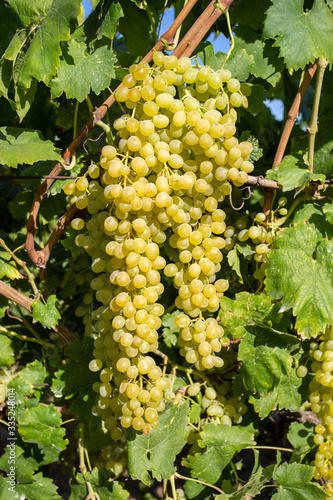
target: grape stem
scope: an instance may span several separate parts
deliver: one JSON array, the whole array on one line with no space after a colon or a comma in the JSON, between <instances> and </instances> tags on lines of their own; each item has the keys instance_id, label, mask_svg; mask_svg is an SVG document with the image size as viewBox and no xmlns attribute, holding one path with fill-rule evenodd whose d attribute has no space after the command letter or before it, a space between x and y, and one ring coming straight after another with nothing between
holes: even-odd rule
<instances>
[{"instance_id":1,"label":"grape stem","mask_svg":"<svg viewBox=\"0 0 333 500\"><path fill-rule=\"evenodd\" d=\"M85 462L85 457L87 457L87 452L86 447L84 441L84 422L79 422L79 438L78 442L79 460L79 468L80 472L84 475L88 472ZM94 492L92 487L89 481L86 481L86 486L89 494L85 498L85 500L101 500L98 494ZM90 463L89 465L91 471Z\"/></svg>"},{"instance_id":2,"label":"grape stem","mask_svg":"<svg viewBox=\"0 0 333 500\"><path fill-rule=\"evenodd\" d=\"M184 476L176 472L174 475L175 478L186 480L193 481L200 484L204 485L216 490L217 491L221 494L224 494L224 492L219 488L215 486L205 482L192 478Z\"/></svg>"},{"instance_id":3,"label":"grape stem","mask_svg":"<svg viewBox=\"0 0 333 500\"><path fill-rule=\"evenodd\" d=\"M318 130L318 114L321 92L323 81L325 71L328 65L328 61L324 58L320 58L318 61L318 70L316 79L314 101L313 99L312 113L308 129L307 127L307 132L309 136L308 149L308 155L309 171L313 172L314 153L315 139L316 134Z\"/></svg>"},{"instance_id":4,"label":"grape stem","mask_svg":"<svg viewBox=\"0 0 333 500\"><path fill-rule=\"evenodd\" d=\"M173 498L173 500L177 500L177 496L175 482L175 475L172 475L169 479L171 487Z\"/></svg>"},{"instance_id":5,"label":"grape stem","mask_svg":"<svg viewBox=\"0 0 333 500\"><path fill-rule=\"evenodd\" d=\"M26 335L22 335L15 332L4 327L0 326L0 332L3 334L17 338L23 341L28 341L37 343L43 346L44 347L49 347L54 348L54 345L43 340L38 338L27 337Z\"/></svg>"},{"instance_id":6,"label":"grape stem","mask_svg":"<svg viewBox=\"0 0 333 500\"><path fill-rule=\"evenodd\" d=\"M293 452L293 449L285 448L270 446L249 446L244 448L245 449L250 449L254 450L255 449L260 449L275 450L280 451Z\"/></svg>"},{"instance_id":7,"label":"grape stem","mask_svg":"<svg viewBox=\"0 0 333 500\"><path fill-rule=\"evenodd\" d=\"M224 12L226 17L228 30L230 37L230 45L227 55L226 53L226 57L221 67L221 69L223 69L231 54L234 48L235 44L230 21L230 16L228 10Z\"/></svg>"}]
</instances>

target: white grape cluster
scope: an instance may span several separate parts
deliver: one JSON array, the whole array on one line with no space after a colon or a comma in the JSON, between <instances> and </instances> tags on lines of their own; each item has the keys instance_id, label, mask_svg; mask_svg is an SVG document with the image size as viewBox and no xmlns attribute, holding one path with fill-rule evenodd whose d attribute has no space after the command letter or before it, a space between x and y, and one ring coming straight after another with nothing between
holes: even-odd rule
<instances>
[{"instance_id":1,"label":"white grape cluster","mask_svg":"<svg viewBox=\"0 0 333 500\"><path fill-rule=\"evenodd\" d=\"M226 280L217 278L223 256L221 249L227 248L225 213L218 206L232 190L232 185L241 186L254 166L248 159L253 147L249 141L239 142L235 136L237 113L235 107L248 106L244 93L249 94L249 87L242 85L225 69L214 71L207 67L192 66L190 58L178 58L155 52L153 67L144 62L131 66L115 96L120 105L126 107L123 115L113 123L118 133L118 146L103 146L100 164L89 166L86 176L67 183L64 190L70 203L88 211L90 218L86 223L81 219L73 219L72 227L80 231L74 242L92 257L91 271L95 273L86 302L92 304L93 296L101 305L92 312L95 341L94 359L89 368L100 372L101 382L96 388L100 396L95 412L101 414L114 439L120 436L119 420L123 428L130 427L148 433L158 425L158 413L164 409L163 393L170 388L170 382L149 354L158 348L158 330L164 310L158 299L164 289L161 279L161 271L173 279L178 292L176 307L183 311L174 321L180 329L179 341L180 353L199 370L221 367L224 361L218 354L223 344L223 329L210 314L218 311L221 297L229 285ZM178 261L168 264L160 254L160 248L167 242L177 251Z\"/></svg>"},{"instance_id":2,"label":"white grape cluster","mask_svg":"<svg viewBox=\"0 0 333 500\"><path fill-rule=\"evenodd\" d=\"M221 423L230 426L233 424L239 424L243 421L243 416L247 411L247 407L244 401L244 396L229 396L225 390L223 385L218 387L219 391L218 393L212 386L203 386L199 383L192 383L187 389L187 393L191 398L200 396L199 400L201 407L201 423L205 423L209 422L216 423ZM191 439L195 439L194 435Z\"/></svg>"},{"instance_id":3,"label":"white grape cluster","mask_svg":"<svg viewBox=\"0 0 333 500\"><path fill-rule=\"evenodd\" d=\"M315 431L314 442L318 447L313 464L315 466L314 477L316 479L324 478L327 481L326 486L327 493L333 494L333 327L329 327L321 338L319 345L315 342L311 342L309 354L313 359L311 368L315 375L309 386L309 398L311 406L311 410L315 412L321 423L315 426ZM304 366L299 366L297 374L303 378L307 373L307 368Z\"/></svg>"}]
</instances>

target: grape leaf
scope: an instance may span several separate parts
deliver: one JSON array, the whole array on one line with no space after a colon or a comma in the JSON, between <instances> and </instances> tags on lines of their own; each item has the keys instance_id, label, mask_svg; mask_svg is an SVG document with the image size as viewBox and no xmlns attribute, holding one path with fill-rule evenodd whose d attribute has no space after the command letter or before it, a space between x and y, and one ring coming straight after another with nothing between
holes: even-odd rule
<instances>
[{"instance_id":1,"label":"grape leaf","mask_svg":"<svg viewBox=\"0 0 333 500\"><path fill-rule=\"evenodd\" d=\"M262 85L258 85L256 84L251 86L252 92L250 96L248 98L248 106L247 111L251 113L255 117L264 106L265 96L265 89Z\"/></svg>"},{"instance_id":2,"label":"grape leaf","mask_svg":"<svg viewBox=\"0 0 333 500\"><path fill-rule=\"evenodd\" d=\"M33 21L38 22L38 19L45 17L47 11L50 7L52 3L52 0L7 0L9 5L20 21L23 26L29 26Z\"/></svg>"},{"instance_id":3,"label":"grape leaf","mask_svg":"<svg viewBox=\"0 0 333 500\"><path fill-rule=\"evenodd\" d=\"M266 173L266 178L276 180L279 185L281 185L284 192L294 190L296 187L298 192L308 186L310 182L315 181L324 182L326 177L322 174L317 174L309 171L308 166L304 162L300 155L286 155L283 159L277 170L268 170Z\"/></svg>"},{"instance_id":4,"label":"grape leaf","mask_svg":"<svg viewBox=\"0 0 333 500\"><path fill-rule=\"evenodd\" d=\"M3 54L6 48L12 39L15 35L18 28L23 28L23 26L19 23L16 15L7 3L3 2L0 2L0 53ZM1 89L1 82L0 87Z\"/></svg>"},{"instance_id":5,"label":"grape leaf","mask_svg":"<svg viewBox=\"0 0 333 500\"><path fill-rule=\"evenodd\" d=\"M79 29L84 31L87 40L90 45L93 41L101 39L104 36L112 40L117 30L119 19L124 16L123 10L118 2L111 0L107 0L102 3L98 3L97 8L93 10L84 23Z\"/></svg>"},{"instance_id":6,"label":"grape leaf","mask_svg":"<svg viewBox=\"0 0 333 500\"><path fill-rule=\"evenodd\" d=\"M315 145L314 160L314 173L320 173L324 174L328 177L331 177L333 172L333 141L330 133L332 123L328 124L324 123L319 129L318 134L318 140Z\"/></svg>"},{"instance_id":7,"label":"grape leaf","mask_svg":"<svg viewBox=\"0 0 333 500\"><path fill-rule=\"evenodd\" d=\"M233 51L231 56L226 63L224 67L232 72L232 78L236 78L241 81L246 81L251 73L254 62L254 57L250 54L249 54L245 48L236 47Z\"/></svg>"},{"instance_id":8,"label":"grape leaf","mask_svg":"<svg viewBox=\"0 0 333 500\"><path fill-rule=\"evenodd\" d=\"M18 164L31 164L41 160L51 160L62 161L62 157L56 152L54 146L51 141L42 139L41 134L37 131L25 129L21 129L12 127L0 127L0 164L16 168Z\"/></svg>"},{"instance_id":9,"label":"grape leaf","mask_svg":"<svg viewBox=\"0 0 333 500\"><path fill-rule=\"evenodd\" d=\"M240 261L237 249L237 245L235 245L233 249L228 252L227 258L229 266L235 271L237 275L240 279L240 282L243 283L243 279L240 268Z\"/></svg>"},{"instance_id":10,"label":"grape leaf","mask_svg":"<svg viewBox=\"0 0 333 500\"><path fill-rule=\"evenodd\" d=\"M68 442L64 437L66 432L66 429L60 427L61 421L61 417L57 410L52 405L48 406L41 405L28 409L19 416L17 429L24 442L36 443L40 449L44 457L43 464L55 462L59 457L59 453L65 449Z\"/></svg>"},{"instance_id":11,"label":"grape leaf","mask_svg":"<svg viewBox=\"0 0 333 500\"><path fill-rule=\"evenodd\" d=\"M333 229L332 225L328 220L327 215L324 214L325 204L321 209L320 205L312 201L309 203L305 203L302 207L298 209L293 218L294 223L298 222L302 222L306 221L308 225L314 229L319 238L324 238L333 239Z\"/></svg>"},{"instance_id":12,"label":"grape leaf","mask_svg":"<svg viewBox=\"0 0 333 500\"><path fill-rule=\"evenodd\" d=\"M230 15L232 24L237 24L235 23L244 24L250 26L255 29L261 28L265 18L265 12L270 5L271 4L270 0L234 0L230 7Z\"/></svg>"},{"instance_id":13,"label":"grape leaf","mask_svg":"<svg viewBox=\"0 0 333 500\"><path fill-rule=\"evenodd\" d=\"M17 279L23 278L23 276L18 270L16 267L16 263L13 261L9 262L5 262L0 256L0 279L1 279L5 276L12 280Z\"/></svg>"},{"instance_id":14,"label":"grape leaf","mask_svg":"<svg viewBox=\"0 0 333 500\"><path fill-rule=\"evenodd\" d=\"M273 307L271 303L270 297L265 294L256 295L246 292L242 292L236 295L235 300L230 299L224 296L221 299L221 303L219 315L226 334L235 339L239 339L247 333L247 327L256 324L266 324L270 326L266 318L269 314Z\"/></svg>"},{"instance_id":15,"label":"grape leaf","mask_svg":"<svg viewBox=\"0 0 333 500\"><path fill-rule=\"evenodd\" d=\"M327 324L333 324L333 274L332 263L333 241L321 240L313 229L305 223L298 223L294 227L283 229L276 239L276 247L269 256L269 267L266 272L266 288L272 299L277 300L281 299L281 312L292 308L293 314L297 316L296 327L302 337L316 336L320 331L324 331Z\"/></svg>"},{"instance_id":16,"label":"grape leaf","mask_svg":"<svg viewBox=\"0 0 333 500\"><path fill-rule=\"evenodd\" d=\"M92 358L93 340L90 339L84 342L73 342L69 344L65 351L66 357L66 363L55 373L55 377L52 382L52 386L51 390L56 398L64 397L68 400L74 396L70 409L78 419L93 423L97 422L96 417L92 415L91 410L96 400L96 394L92 388L93 384L99 380L99 374L88 369L88 365Z\"/></svg>"},{"instance_id":17,"label":"grape leaf","mask_svg":"<svg viewBox=\"0 0 333 500\"><path fill-rule=\"evenodd\" d=\"M109 471L105 471L105 469L98 470L96 466L92 471L85 474L79 473L76 475L71 484L71 495L69 500L85 500L87 495L87 481L91 484L95 493L97 493L100 500L126 500L130 493L124 489L121 483L113 480L113 474Z\"/></svg>"},{"instance_id":18,"label":"grape leaf","mask_svg":"<svg viewBox=\"0 0 333 500\"><path fill-rule=\"evenodd\" d=\"M38 384L44 384L45 381L48 375L45 366L38 360L36 360L30 363L29 363L20 371L19 378L24 381L28 383L31 387Z\"/></svg>"},{"instance_id":19,"label":"grape leaf","mask_svg":"<svg viewBox=\"0 0 333 500\"><path fill-rule=\"evenodd\" d=\"M193 456L188 456L184 460L184 464L191 469L191 475L201 481L212 484L216 483L225 467L227 466L234 455L245 447L254 445L253 437L253 433L241 427L232 427L222 424L207 424L203 426L198 444L202 448L206 448L202 454L196 454Z\"/></svg>"},{"instance_id":20,"label":"grape leaf","mask_svg":"<svg viewBox=\"0 0 333 500\"><path fill-rule=\"evenodd\" d=\"M168 313L163 316L162 323L163 328L162 333L164 340L164 341L168 347L171 347L176 345L178 336L176 334L179 330L176 326L174 322L175 317L181 313L179 312L181 311L177 310L170 314Z\"/></svg>"},{"instance_id":21,"label":"grape leaf","mask_svg":"<svg viewBox=\"0 0 333 500\"><path fill-rule=\"evenodd\" d=\"M52 4L45 17L41 23L34 37L30 43L28 49L21 62L17 79L19 85L26 88L30 87L32 78L47 84L56 72L59 62L59 57L61 53L60 43L70 39L70 22L75 20L79 14L80 10L80 0L53 0Z\"/></svg>"},{"instance_id":22,"label":"grape leaf","mask_svg":"<svg viewBox=\"0 0 333 500\"><path fill-rule=\"evenodd\" d=\"M61 500L61 498L57 492L57 487L50 478L44 477L42 473L38 473L33 476L33 481L27 481L22 483L18 483L10 490L8 486L8 479L0 476L0 496L1 500L12 500L18 498L21 500ZM15 496L12 496L14 492Z\"/></svg>"},{"instance_id":23,"label":"grape leaf","mask_svg":"<svg viewBox=\"0 0 333 500\"><path fill-rule=\"evenodd\" d=\"M1 295L0 298L0 318L4 317L6 313L6 311L8 307L8 302L7 298Z\"/></svg>"},{"instance_id":24,"label":"grape leaf","mask_svg":"<svg viewBox=\"0 0 333 500\"><path fill-rule=\"evenodd\" d=\"M70 251L73 257L81 254L84 253L84 249L82 247L78 247L75 243L75 237L77 236L78 232L79 231L75 230L70 226L69 228L68 226L66 233L66 237L61 239L61 243L66 250Z\"/></svg>"},{"instance_id":25,"label":"grape leaf","mask_svg":"<svg viewBox=\"0 0 333 500\"><path fill-rule=\"evenodd\" d=\"M15 220L26 220L28 216L32 203L33 199L33 193L30 191L22 191L17 194L15 198L9 202L9 206L10 212L12 216Z\"/></svg>"},{"instance_id":26,"label":"grape leaf","mask_svg":"<svg viewBox=\"0 0 333 500\"><path fill-rule=\"evenodd\" d=\"M15 362L15 353L13 345L12 339L7 337L7 336L1 334L0 337L0 343L1 347L0 354L0 366L3 367L8 367L14 364ZM8 303L7 306L8 308Z\"/></svg>"},{"instance_id":27,"label":"grape leaf","mask_svg":"<svg viewBox=\"0 0 333 500\"><path fill-rule=\"evenodd\" d=\"M314 468L307 465L292 463L293 464L283 463L274 471L273 478L277 483L278 491L273 495L272 500L307 500L311 497L311 500L320 500L326 498L327 496L323 490L317 485L311 482Z\"/></svg>"},{"instance_id":28,"label":"grape leaf","mask_svg":"<svg viewBox=\"0 0 333 500\"><path fill-rule=\"evenodd\" d=\"M209 66L215 71L221 68L223 62L225 57L225 53L219 52L215 53L213 45L209 42L200 43L198 47L197 55L202 61L205 66Z\"/></svg>"},{"instance_id":29,"label":"grape leaf","mask_svg":"<svg viewBox=\"0 0 333 500\"><path fill-rule=\"evenodd\" d=\"M149 486L152 482L151 476L159 481L170 477L175 471L174 460L185 444L188 431L186 427L188 416L189 406L188 402L181 404L169 406L164 412L159 415L160 425L157 429L153 429L151 435L140 434L136 433L132 428L127 431L129 473L133 479L138 479Z\"/></svg>"},{"instance_id":30,"label":"grape leaf","mask_svg":"<svg viewBox=\"0 0 333 500\"><path fill-rule=\"evenodd\" d=\"M283 374L290 374L291 368L293 364L293 358L286 349L280 347L282 344L281 336L270 331L266 331L260 328L252 329L252 334L247 333L240 343L238 355L239 359L243 362L242 371L245 387L252 392L256 392L260 395L266 394L277 386Z\"/></svg>"},{"instance_id":31,"label":"grape leaf","mask_svg":"<svg viewBox=\"0 0 333 500\"><path fill-rule=\"evenodd\" d=\"M249 157L249 161L254 162L260 159L263 155L263 149L259 147L259 140L255 137L252 135L250 131L246 130L247 131L243 131L240 137L240 142L245 141L247 141L251 143L253 147L253 149Z\"/></svg>"},{"instance_id":32,"label":"grape leaf","mask_svg":"<svg viewBox=\"0 0 333 500\"><path fill-rule=\"evenodd\" d=\"M26 483L34 481L34 471L38 468L35 461L32 457L26 458L23 457L24 450L20 447L16 445L15 448L15 473L16 479L18 483ZM0 461L0 469L4 471L8 474L10 471L10 464L11 466L10 457L10 449L5 447L5 453L1 456Z\"/></svg>"},{"instance_id":33,"label":"grape leaf","mask_svg":"<svg viewBox=\"0 0 333 500\"><path fill-rule=\"evenodd\" d=\"M262 419L267 417L274 410L278 407L281 409L288 409L291 411L298 411L302 403L302 397L300 389L303 380L296 375L296 367L294 367L289 373L281 375L278 385L274 387L273 391L261 396L255 393L249 394L249 402L253 405L255 410Z\"/></svg>"},{"instance_id":34,"label":"grape leaf","mask_svg":"<svg viewBox=\"0 0 333 500\"><path fill-rule=\"evenodd\" d=\"M288 440L294 448L289 462L299 462L303 460L307 453L309 453L314 446L313 438L315 434L314 427L312 423L308 422L303 423L299 422L292 422L289 427L287 435Z\"/></svg>"},{"instance_id":35,"label":"grape leaf","mask_svg":"<svg viewBox=\"0 0 333 500\"><path fill-rule=\"evenodd\" d=\"M268 474L267 468L263 469L259 464L259 454L258 450L253 450L255 458L255 463L249 479L238 491L234 491L230 494L226 494L220 495L215 496L214 500L243 500L249 497L254 497L260 493L264 486L270 478ZM226 491L223 481L222 486L223 490Z\"/></svg>"},{"instance_id":36,"label":"grape leaf","mask_svg":"<svg viewBox=\"0 0 333 500\"><path fill-rule=\"evenodd\" d=\"M333 224L333 203L326 203L323 207L323 211L325 215L327 220L332 224Z\"/></svg>"},{"instance_id":37,"label":"grape leaf","mask_svg":"<svg viewBox=\"0 0 333 500\"><path fill-rule=\"evenodd\" d=\"M27 91L15 85L15 101L16 105L15 110L19 117L21 122L30 109L34 99L37 88L37 81L33 80L30 87Z\"/></svg>"},{"instance_id":38,"label":"grape leaf","mask_svg":"<svg viewBox=\"0 0 333 500\"><path fill-rule=\"evenodd\" d=\"M283 69L283 61L279 56L278 49L272 46L272 42L269 40L265 42L261 39L261 35L249 26L239 25L235 29L235 46L245 50L249 55L253 57L253 63L251 69L251 73L255 76L266 80L273 86L275 86Z\"/></svg>"},{"instance_id":39,"label":"grape leaf","mask_svg":"<svg viewBox=\"0 0 333 500\"><path fill-rule=\"evenodd\" d=\"M128 2L128 0L121 0L120 2L124 15L119 21L119 26L118 28L119 32L123 34L126 40L126 47L128 52L133 56L142 56L150 50L152 45L149 34L151 33L151 26L147 12L139 8L132 2ZM134 32L136 36L132 36Z\"/></svg>"},{"instance_id":40,"label":"grape leaf","mask_svg":"<svg viewBox=\"0 0 333 500\"><path fill-rule=\"evenodd\" d=\"M333 59L333 48L332 44L327 44L327 40L333 38L333 14L323 0L315 0L311 9L304 11L303 6L303 0L274 0L272 6L268 9L266 20L264 26L264 35L268 38L275 38L274 46L278 46L289 70L304 68L309 62L314 62L316 58L324 57L331 63ZM301 49L300 48L300 40L302 40Z\"/></svg>"},{"instance_id":41,"label":"grape leaf","mask_svg":"<svg viewBox=\"0 0 333 500\"><path fill-rule=\"evenodd\" d=\"M78 43L75 39L71 39L68 43L68 55L65 55L63 60L60 61L60 68L56 76L50 83L51 93L53 98L58 98L64 91L68 99L77 99L80 103L89 95L90 89L97 95L103 90L110 85L111 78L115 76L113 67L116 60L115 54L105 46L99 48L91 54L86 53L87 47L85 43Z\"/></svg>"},{"instance_id":42,"label":"grape leaf","mask_svg":"<svg viewBox=\"0 0 333 500\"><path fill-rule=\"evenodd\" d=\"M32 304L32 311L33 317L35 321L39 321L43 326L48 328L52 328L56 326L61 316L56 306L58 300L55 295L50 295L47 299L46 305L39 300L35 300Z\"/></svg>"}]
</instances>

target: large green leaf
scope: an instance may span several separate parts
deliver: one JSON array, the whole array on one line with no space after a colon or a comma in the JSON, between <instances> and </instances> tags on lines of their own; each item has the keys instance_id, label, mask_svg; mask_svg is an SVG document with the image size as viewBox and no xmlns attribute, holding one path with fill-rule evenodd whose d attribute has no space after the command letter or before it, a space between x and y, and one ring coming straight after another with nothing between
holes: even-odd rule
<instances>
[{"instance_id":1,"label":"large green leaf","mask_svg":"<svg viewBox=\"0 0 333 500\"><path fill-rule=\"evenodd\" d=\"M151 48L153 44L150 38L152 34L151 24L148 15L146 11L137 7L134 2L130 2L127 0L120 0L120 4L122 8L124 15L119 22L119 30L124 36L126 40L126 46L129 53L133 56L144 56ZM134 32L136 36L133 36Z\"/></svg>"},{"instance_id":2,"label":"large green leaf","mask_svg":"<svg viewBox=\"0 0 333 500\"><path fill-rule=\"evenodd\" d=\"M186 401L184 404L172 405L159 415L160 426L149 435L135 433L133 429L129 430L127 435L129 473L133 479L138 479L148 485L152 482L151 476L157 480L168 479L175 471L174 460L185 444L188 431L186 426L188 417L189 406Z\"/></svg>"},{"instance_id":3,"label":"large green leaf","mask_svg":"<svg viewBox=\"0 0 333 500\"><path fill-rule=\"evenodd\" d=\"M249 401L253 404L255 409L261 418L267 417L271 411L277 408L277 406L294 411L298 410L302 402L302 398L300 388L302 381L296 374L295 354L291 355L289 351L293 351L299 342L295 337L284 334L277 334L272 331L249 327L250 333L246 334L240 344L238 357L243 362L239 373L243 378L244 387L249 391Z\"/></svg>"},{"instance_id":4,"label":"large green leaf","mask_svg":"<svg viewBox=\"0 0 333 500\"><path fill-rule=\"evenodd\" d=\"M231 20L233 24L244 24L251 27L255 29L261 28L265 18L265 12L270 5L270 0L239 0L233 2L229 8L230 12Z\"/></svg>"},{"instance_id":5,"label":"large green leaf","mask_svg":"<svg viewBox=\"0 0 333 500\"><path fill-rule=\"evenodd\" d=\"M273 495L272 500L320 500L326 498L327 496L321 488L317 484L311 483L314 468L307 465L292 463L294 464L283 463L274 471L273 478L277 483L278 491Z\"/></svg>"},{"instance_id":6,"label":"large green leaf","mask_svg":"<svg viewBox=\"0 0 333 500\"><path fill-rule=\"evenodd\" d=\"M282 192L290 191L296 188L300 191L309 185L310 182L315 181L324 182L326 177L322 174L317 174L309 171L309 167L304 162L300 155L286 155L283 159L277 170L268 170L266 173L266 178L276 180L278 184L282 186Z\"/></svg>"},{"instance_id":7,"label":"large green leaf","mask_svg":"<svg viewBox=\"0 0 333 500\"><path fill-rule=\"evenodd\" d=\"M36 22L38 25L38 19L44 18L46 14L52 3L52 0L7 0L8 3L13 11L17 16L21 23L25 26L29 26L32 22Z\"/></svg>"},{"instance_id":8,"label":"large green leaf","mask_svg":"<svg viewBox=\"0 0 333 500\"><path fill-rule=\"evenodd\" d=\"M189 455L184 461L185 465L191 469L191 475L196 478L207 483L215 484L221 475L222 471L228 464L235 454L247 446L254 445L253 437L253 433L246 429L238 426L232 427L221 424L208 424L203 426L198 443L201 448L205 448L204 452L200 454L198 453L193 456Z\"/></svg>"},{"instance_id":9,"label":"large green leaf","mask_svg":"<svg viewBox=\"0 0 333 500\"><path fill-rule=\"evenodd\" d=\"M101 47L91 54L86 53L87 47L85 43L80 43L73 39L68 44L68 56L60 62L60 68L56 76L50 83L51 93L54 98L59 97L64 91L68 99L77 99L80 103L87 97L91 90L97 95L103 90L110 85L111 78L115 76L113 67L116 60L114 53L105 46Z\"/></svg>"},{"instance_id":10,"label":"large green leaf","mask_svg":"<svg viewBox=\"0 0 333 500\"><path fill-rule=\"evenodd\" d=\"M43 463L50 463L55 461L59 458L59 453L65 449L68 442L64 437L66 430L60 427L61 421L61 417L57 410L52 405L48 406L40 405L26 410L26 412L20 415L18 421L18 431L24 441L30 443L36 443L40 449L44 457Z\"/></svg>"},{"instance_id":11,"label":"large green leaf","mask_svg":"<svg viewBox=\"0 0 333 500\"><path fill-rule=\"evenodd\" d=\"M31 80L34 78L47 84L55 73L59 65L59 57L61 53L60 42L65 41L70 39L70 22L76 19L80 10L80 0L53 0L52 4L46 16L40 25L21 63L17 79L19 83L22 87L29 88L31 84Z\"/></svg>"},{"instance_id":12,"label":"large green leaf","mask_svg":"<svg viewBox=\"0 0 333 500\"><path fill-rule=\"evenodd\" d=\"M62 157L56 152L54 146L50 140L44 141L38 131L9 127L0 127L0 164L10 166L16 168L18 164L32 164L37 161L46 160L52 160L61 161Z\"/></svg>"},{"instance_id":13,"label":"large green leaf","mask_svg":"<svg viewBox=\"0 0 333 500\"><path fill-rule=\"evenodd\" d=\"M291 457L290 462L299 462L303 461L304 457L310 452L312 448L316 447L315 443L313 442L313 438L315 434L314 427L312 423L308 422L303 423L299 422L292 422L289 427L287 435L288 440L294 448Z\"/></svg>"},{"instance_id":14,"label":"large green leaf","mask_svg":"<svg viewBox=\"0 0 333 500\"><path fill-rule=\"evenodd\" d=\"M260 395L266 394L272 390L278 385L283 375L289 376L293 363L293 358L285 347L286 343L288 347L289 336L280 335L270 331L258 328L251 329L253 334L247 333L240 343L238 357L243 363L242 369L245 387L251 392L255 392Z\"/></svg>"},{"instance_id":15,"label":"large green leaf","mask_svg":"<svg viewBox=\"0 0 333 500\"><path fill-rule=\"evenodd\" d=\"M314 62L316 58L323 57L332 62L333 58L333 45L327 41L333 39L333 14L323 0L315 0L311 9L306 11L303 10L304 0L272 0L273 5L267 10L267 16L264 27L264 33L267 38L276 38L274 45L280 47L280 52L286 63L289 70L304 68L309 62Z\"/></svg>"},{"instance_id":16,"label":"large green leaf","mask_svg":"<svg viewBox=\"0 0 333 500\"><path fill-rule=\"evenodd\" d=\"M123 11L119 3L114 0L107 0L103 2L99 2L96 9L92 11L82 26L80 26L79 30L83 29L87 40L90 43L100 39L104 36L112 40L117 30L119 19L124 16Z\"/></svg>"},{"instance_id":17,"label":"large green leaf","mask_svg":"<svg viewBox=\"0 0 333 500\"><path fill-rule=\"evenodd\" d=\"M274 86L279 78L283 67L283 61L279 56L278 49L272 46L271 40L264 42L262 39L260 34L249 26L239 25L235 29L235 41L236 47L246 50L247 54L253 57L253 63L251 69L251 73L255 76L267 80L270 84Z\"/></svg>"},{"instance_id":18,"label":"large green leaf","mask_svg":"<svg viewBox=\"0 0 333 500\"><path fill-rule=\"evenodd\" d=\"M329 220L329 212L326 212L328 204L325 204L321 207L320 203L309 200L309 202L303 205L299 205L297 212L294 212L293 223L306 221L308 225L312 227L317 234L320 239L324 238L333 239L333 228L332 224Z\"/></svg>"},{"instance_id":19,"label":"large green leaf","mask_svg":"<svg viewBox=\"0 0 333 500\"><path fill-rule=\"evenodd\" d=\"M33 481L25 481L21 483L17 483L10 490L8 486L8 479L0 476L0 496L1 500L48 500L61 500L61 498L57 492L57 488L50 478L46 477L45 478L41 472L33 475Z\"/></svg>"},{"instance_id":20,"label":"large green leaf","mask_svg":"<svg viewBox=\"0 0 333 500\"><path fill-rule=\"evenodd\" d=\"M9 6L7 3L2 1L0 4L0 54L4 53L8 45L12 39L15 35L18 28L22 29L23 27L13 10Z\"/></svg>"},{"instance_id":21,"label":"large green leaf","mask_svg":"<svg viewBox=\"0 0 333 500\"><path fill-rule=\"evenodd\" d=\"M34 481L34 472L37 468L35 460L31 457L27 459L23 456L24 451L21 447L16 445L15 450L15 466L16 478L17 482L21 483L25 483ZM5 452L0 459L0 469L4 471L8 474L10 471L10 464L11 466L10 455L11 453L9 448L5 448Z\"/></svg>"},{"instance_id":22,"label":"large green leaf","mask_svg":"<svg viewBox=\"0 0 333 500\"><path fill-rule=\"evenodd\" d=\"M333 324L333 265L332 261L333 241L321 240L316 232L305 223L298 223L294 227L283 229L276 239L276 247L269 256L269 267L266 272L266 288L273 300L281 300L281 311L292 309L295 316L297 316L296 328L303 337L316 336L320 331L324 331L326 324Z\"/></svg>"}]
</instances>

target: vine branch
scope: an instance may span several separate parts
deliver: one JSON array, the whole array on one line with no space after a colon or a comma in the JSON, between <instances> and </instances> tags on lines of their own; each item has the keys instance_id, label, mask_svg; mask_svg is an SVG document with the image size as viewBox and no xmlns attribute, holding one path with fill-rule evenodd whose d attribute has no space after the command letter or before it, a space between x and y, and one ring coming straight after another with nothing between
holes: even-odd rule
<instances>
[{"instance_id":1,"label":"vine branch","mask_svg":"<svg viewBox=\"0 0 333 500\"><path fill-rule=\"evenodd\" d=\"M307 89L317 69L317 62L310 64L299 87L292 105L288 113L287 117L273 162L273 169L276 171L283 158L291 132L298 117L300 105L303 99ZM268 219L274 194L274 188L268 187L265 190L263 212L266 216L266 220Z\"/></svg>"},{"instance_id":2,"label":"vine branch","mask_svg":"<svg viewBox=\"0 0 333 500\"><path fill-rule=\"evenodd\" d=\"M32 314L32 304L34 300L30 298L19 292L12 287L0 280L0 294L4 296L8 299L14 302L25 309ZM69 331L64 325L59 322L53 329L58 335L61 342L66 347L68 343L77 340Z\"/></svg>"}]
</instances>

